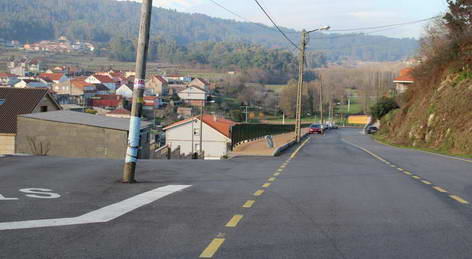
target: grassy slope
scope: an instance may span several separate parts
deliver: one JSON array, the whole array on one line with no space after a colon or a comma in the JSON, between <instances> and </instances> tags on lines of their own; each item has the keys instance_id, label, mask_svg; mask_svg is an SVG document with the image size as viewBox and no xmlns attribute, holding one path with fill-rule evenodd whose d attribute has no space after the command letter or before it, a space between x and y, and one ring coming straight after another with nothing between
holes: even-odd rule
<instances>
[{"instance_id":1,"label":"grassy slope","mask_svg":"<svg viewBox=\"0 0 472 259\"><path fill-rule=\"evenodd\" d=\"M467 156L472 155L472 79L461 80L457 75L451 74L440 85L413 89L409 90L406 94L412 96L406 104L402 105L402 108L389 114L382 119L382 123L381 138L390 144L413 147L448 154Z\"/></svg>"}]
</instances>

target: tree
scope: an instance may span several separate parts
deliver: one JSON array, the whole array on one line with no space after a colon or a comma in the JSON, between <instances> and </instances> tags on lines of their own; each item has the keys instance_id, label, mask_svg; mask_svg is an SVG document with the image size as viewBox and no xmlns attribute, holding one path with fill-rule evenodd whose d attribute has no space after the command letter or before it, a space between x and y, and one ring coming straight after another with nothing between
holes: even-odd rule
<instances>
[{"instance_id":1,"label":"tree","mask_svg":"<svg viewBox=\"0 0 472 259\"><path fill-rule=\"evenodd\" d=\"M444 17L447 26L452 36L455 38L461 37L463 35L471 32L472 20L472 0L448 0L447 2L449 6L449 11Z\"/></svg>"},{"instance_id":2,"label":"tree","mask_svg":"<svg viewBox=\"0 0 472 259\"><path fill-rule=\"evenodd\" d=\"M391 111L395 109L398 109L399 107L397 103L394 98L384 97L382 97L377 103L370 108L370 112L373 118L377 120L379 120L385 115Z\"/></svg>"}]
</instances>

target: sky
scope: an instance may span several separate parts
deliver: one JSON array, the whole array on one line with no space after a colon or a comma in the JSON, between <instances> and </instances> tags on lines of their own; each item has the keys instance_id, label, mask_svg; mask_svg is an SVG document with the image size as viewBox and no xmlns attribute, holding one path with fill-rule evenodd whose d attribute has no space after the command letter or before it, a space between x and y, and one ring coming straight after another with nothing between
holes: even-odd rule
<instances>
[{"instance_id":1,"label":"sky","mask_svg":"<svg viewBox=\"0 0 472 259\"><path fill-rule=\"evenodd\" d=\"M387 25L414 21L428 18L442 14L447 10L446 0L258 0L276 22L281 26L298 30L304 29L311 30L327 25L331 26L332 30L358 28ZM215 17L244 21L216 5L209 0L154 0L154 5L188 13L200 13ZM254 22L270 25L270 21L266 18L253 0L213 0L230 10ZM407 37L420 38L427 23L419 23L378 32L373 34L398 38Z\"/></svg>"}]
</instances>

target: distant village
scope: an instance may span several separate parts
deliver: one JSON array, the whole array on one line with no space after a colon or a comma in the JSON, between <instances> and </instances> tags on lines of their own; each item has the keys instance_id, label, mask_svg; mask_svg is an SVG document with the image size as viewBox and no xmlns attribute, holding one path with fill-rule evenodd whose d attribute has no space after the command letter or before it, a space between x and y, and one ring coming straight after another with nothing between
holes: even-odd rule
<instances>
[{"instance_id":1,"label":"distant village","mask_svg":"<svg viewBox=\"0 0 472 259\"><path fill-rule=\"evenodd\" d=\"M56 155L78 157L99 157L120 159L124 155L133 93L134 72L113 70L103 71L87 71L78 67L66 66L48 67L40 59L23 56L8 60L8 73L0 73L0 113L4 113L0 118L0 154L21 153ZM198 134L199 126L193 122L203 117L203 129L208 128L207 137L209 141L203 143L205 157L221 158L227 154L230 141L229 130L234 123L214 115L198 116L209 100L213 87L207 79L183 75L165 73L161 75L155 74L149 75L145 82L143 110L142 149L140 158L153 158L155 151L163 147L169 148L163 155L168 157L167 153L171 152L178 157L194 156L199 149ZM102 128L125 132L106 145L101 143L110 137L110 133L102 132ZM77 124L95 129L84 135L85 129L76 128ZM162 124L155 119L167 120ZM165 135L162 130L163 126L167 126ZM52 124L44 123L52 121L60 124ZM189 128L182 134L182 128ZM68 135L66 139L59 137ZM111 147L104 149L103 145Z\"/></svg>"},{"instance_id":2,"label":"distant village","mask_svg":"<svg viewBox=\"0 0 472 259\"><path fill-rule=\"evenodd\" d=\"M95 46L93 43L81 41L70 41L66 36L60 36L58 40L52 41L46 41L46 40L34 43L19 44L21 43L16 40L8 41L0 39L0 46L11 48L21 49L26 51L43 52L63 53L82 52L91 52L95 51Z\"/></svg>"}]
</instances>

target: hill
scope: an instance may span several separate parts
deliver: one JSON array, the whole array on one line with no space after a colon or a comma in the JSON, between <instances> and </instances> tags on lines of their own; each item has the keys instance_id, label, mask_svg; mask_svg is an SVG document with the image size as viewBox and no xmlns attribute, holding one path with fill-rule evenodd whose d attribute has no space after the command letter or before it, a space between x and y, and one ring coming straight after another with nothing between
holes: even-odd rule
<instances>
[{"instance_id":1,"label":"hill","mask_svg":"<svg viewBox=\"0 0 472 259\"><path fill-rule=\"evenodd\" d=\"M405 94L397 98L400 108L389 113L382 120L381 138L390 143L434 150L446 153L470 156L472 155L472 104L472 41L472 29L469 24L472 19L472 2L464 0L449 3L450 10L443 19L435 21L429 29L428 35L423 40L423 44L420 50L421 56L421 62L414 69L415 84L407 90Z\"/></svg>"},{"instance_id":2,"label":"hill","mask_svg":"<svg viewBox=\"0 0 472 259\"><path fill-rule=\"evenodd\" d=\"M112 38L120 37L133 39L137 33L140 8L139 3L107 0L0 0L0 38L7 40L19 40L23 42L32 42L55 39L63 35L75 40L83 40L108 43ZM153 11L151 31L153 37L159 37L174 41L179 45L183 46L198 42L242 42L260 45L271 48L289 48L288 44L274 28L259 24L215 18L200 14L189 14L155 7ZM326 35L322 34L313 34L313 50L325 52L328 60L333 62L348 59L367 61L393 61L403 59L415 53L418 44L415 39L400 39L359 34L339 37L335 34ZM283 28L294 41L298 42L299 35L296 31Z\"/></svg>"}]
</instances>

